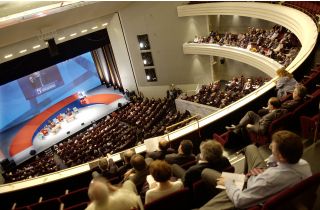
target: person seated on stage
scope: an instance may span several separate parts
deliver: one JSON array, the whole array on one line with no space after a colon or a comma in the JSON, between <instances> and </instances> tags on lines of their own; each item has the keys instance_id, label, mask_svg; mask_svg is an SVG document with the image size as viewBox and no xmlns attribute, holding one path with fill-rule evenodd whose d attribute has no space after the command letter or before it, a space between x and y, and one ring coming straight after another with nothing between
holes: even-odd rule
<instances>
[{"instance_id":1,"label":"person seated on stage","mask_svg":"<svg viewBox=\"0 0 320 210\"><path fill-rule=\"evenodd\" d=\"M64 113L68 116L71 116L73 114L70 108L67 108L66 112Z\"/></svg>"},{"instance_id":2,"label":"person seated on stage","mask_svg":"<svg viewBox=\"0 0 320 210\"><path fill-rule=\"evenodd\" d=\"M195 160L195 156L193 153L193 144L191 140L182 140L180 143L178 150L178 153L168 154L165 156L165 160L170 164L176 164L181 165L188 162Z\"/></svg>"},{"instance_id":3,"label":"person seated on stage","mask_svg":"<svg viewBox=\"0 0 320 210\"><path fill-rule=\"evenodd\" d=\"M171 171L171 166L166 162L162 160L155 160L150 164L149 169L151 175L148 175L147 181L148 180L153 180L148 182L149 184L149 190L146 192L145 201L146 204L156 200L166 195L170 194L183 188L183 184L181 180L174 181L176 182L170 181L171 175L172 169Z\"/></svg>"},{"instance_id":4,"label":"person seated on stage","mask_svg":"<svg viewBox=\"0 0 320 210\"><path fill-rule=\"evenodd\" d=\"M147 153L146 156L148 158L153 158L151 159L156 160L158 159L163 160L165 158L166 154L170 154L174 152L175 152L175 150L169 147L169 141L165 139L161 139L159 142L158 146L159 150Z\"/></svg>"},{"instance_id":5,"label":"person seated on stage","mask_svg":"<svg viewBox=\"0 0 320 210\"><path fill-rule=\"evenodd\" d=\"M253 133L265 135L267 132L269 127L272 122L280 117L284 114L287 113L287 109L282 109L281 106L280 100L276 97L271 97L268 101L268 106L267 108L270 112L262 117L259 116L259 115L252 111L248 111L240 121L238 125L225 126L227 130L232 130L236 133L238 134L242 134L244 140L246 136L246 132L253 132Z\"/></svg>"},{"instance_id":6,"label":"person seated on stage","mask_svg":"<svg viewBox=\"0 0 320 210\"><path fill-rule=\"evenodd\" d=\"M200 145L200 159L197 164L196 164L192 166L187 170L185 170L180 166L176 164L172 164L172 169L173 175L179 178L182 178L184 185L184 186L192 188L192 184L196 181L200 179L201 179L201 173L203 169L208 168L214 169L221 172L223 170L231 166L230 162L227 158L223 156L223 148L222 146L218 141L214 140L209 140L202 142Z\"/></svg>"},{"instance_id":7,"label":"person seated on stage","mask_svg":"<svg viewBox=\"0 0 320 210\"><path fill-rule=\"evenodd\" d=\"M312 172L309 163L301 158L303 154L303 145L301 137L290 131L283 130L277 132L272 135L272 142L270 146L272 154L268 159L268 163L265 163L264 159L258 149L255 145L250 145L245 148L245 168L244 173L246 173L247 178L245 187L242 189L237 188L232 180L221 177L221 173L211 169L205 169L202 173L202 180L213 189L218 184L226 187L226 190L224 190L218 194L200 208L200 210L223 209L246 209L252 206L260 204L267 200L271 196L292 186L311 176Z\"/></svg>"},{"instance_id":8,"label":"person seated on stage","mask_svg":"<svg viewBox=\"0 0 320 210\"><path fill-rule=\"evenodd\" d=\"M144 209L140 198L137 194L136 188L133 183L129 180L127 181L120 187L115 186L109 183L105 178L101 177L97 177L92 180L89 186L88 191L88 195L91 201L86 210L97 210L114 209L121 210L140 209Z\"/></svg>"},{"instance_id":9,"label":"person seated on stage","mask_svg":"<svg viewBox=\"0 0 320 210\"><path fill-rule=\"evenodd\" d=\"M57 120L60 122L63 121L63 117L62 114L60 114L57 116Z\"/></svg>"},{"instance_id":10,"label":"person seated on stage","mask_svg":"<svg viewBox=\"0 0 320 210\"><path fill-rule=\"evenodd\" d=\"M48 124L51 130L52 129L57 125L53 122L55 121L48 120Z\"/></svg>"}]
</instances>

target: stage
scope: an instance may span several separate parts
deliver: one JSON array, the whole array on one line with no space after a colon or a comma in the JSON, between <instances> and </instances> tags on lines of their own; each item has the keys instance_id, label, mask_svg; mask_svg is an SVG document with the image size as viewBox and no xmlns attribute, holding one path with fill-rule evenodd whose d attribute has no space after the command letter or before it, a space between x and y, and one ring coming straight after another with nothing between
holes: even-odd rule
<instances>
[{"instance_id":1,"label":"stage","mask_svg":"<svg viewBox=\"0 0 320 210\"><path fill-rule=\"evenodd\" d=\"M17 165L34 156L30 154L31 150L37 154L45 150L55 144L63 140L76 133L80 130L91 125L95 121L96 121L118 109L118 103L125 104L129 102L122 93L112 88L107 88L104 86L100 86L86 93L86 99L85 104L81 104L80 101L77 97L71 96L59 102L22 125L16 126L20 129L11 129L16 131L13 135L12 133L5 135L12 138L5 140L1 139L1 148L4 158L13 159ZM75 104L79 104L73 113L74 119L65 117L59 124L56 119L57 125L49 131L47 135L42 135L41 131L48 123L49 119L54 119L60 114L61 110L68 109L65 107L71 106L71 111ZM2 147L7 144L7 149ZM4 136L3 133L0 135Z\"/></svg>"}]
</instances>

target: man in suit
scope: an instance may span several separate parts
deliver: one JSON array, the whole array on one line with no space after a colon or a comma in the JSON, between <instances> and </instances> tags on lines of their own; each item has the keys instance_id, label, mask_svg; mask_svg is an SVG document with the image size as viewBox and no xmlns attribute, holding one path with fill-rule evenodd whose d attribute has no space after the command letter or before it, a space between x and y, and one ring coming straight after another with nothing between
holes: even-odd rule
<instances>
[{"instance_id":1,"label":"man in suit","mask_svg":"<svg viewBox=\"0 0 320 210\"><path fill-rule=\"evenodd\" d=\"M221 173L211 169L205 169L202 173L202 180L210 187L215 188L217 184L225 186L227 189L222 191L205 204L200 210L223 209L246 209L264 202L271 196L292 186L311 176L312 174L310 166L307 161L301 159L303 152L303 145L301 137L289 131L283 130L277 132L272 135L272 142L270 148L273 154L268 158L267 165L258 148L254 145L250 145L245 148L245 172L248 178L245 187L241 190L235 185L234 180L221 177Z\"/></svg>"},{"instance_id":2,"label":"man in suit","mask_svg":"<svg viewBox=\"0 0 320 210\"><path fill-rule=\"evenodd\" d=\"M287 109L289 111L293 111L293 110L304 102L304 99L307 93L307 91L306 87L300 84L295 87L295 88L292 95L292 100L287 100L282 103L281 108Z\"/></svg>"},{"instance_id":3,"label":"man in suit","mask_svg":"<svg viewBox=\"0 0 320 210\"><path fill-rule=\"evenodd\" d=\"M146 180L146 178L149 173L149 171L147 165L143 156L139 154L134 154L131 159L130 162L130 163L133 168L127 171L125 175L124 176L124 181L129 180L131 180L136 186L138 192L140 192L141 189L143 185Z\"/></svg>"},{"instance_id":4,"label":"man in suit","mask_svg":"<svg viewBox=\"0 0 320 210\"><path fill-rule=\"evenodd\" d=\"M158 146L159 150L158 150L151 152L147 153L146 156L148 158L152 158L154 160L158 160L156 159L163 160L165 158L166 154L170 154L175 152L175 150L169 147L169 141L165 139L161 139L163 140L160 140Z\"/></svg>"},{"instance_id":5,"label":"man in suit","mask_svg":"<svg viewBox=\"0 0 320 210\"><path fill-rule=\"evenodd\" d=\"M170 164L176 164L181 165L188 162L195 160L195 156L193 153L193 144L191 140L182 140L180 143L178 150L178 153L168 154L165 157L165 161L166 161Z\"/></svg>"},{"instance_id":6,"label":"man in suit","mask_svg":"<svg viewBox=\"0 0 320 210\"><path fill-rule=\"evenodd\" d=\"M276 97L271 97L268 101L268 106L267 108L270 112L262 117L259 116L259 115L252 111L248 111L240 121L238 125L226 126L226 129L231 130L232 130L236 133L240 134L240 133L244 134L246 131L255 133L265 135L268 130L269 127L272 122L280 117L287 112L287 110L281 108L281 104L280 100Z\"/></svg>"},{"instance_id":7,"label":"man in suit","mask_svg":"<svg viewBox=\"0 0 320 210\"><path fill-rule=\"evenodd\" d=\"M180 166L176 164L172 164L172 169L173 175L177 177L182 179L184 186L189 187L191 188L193 183L201 178L201 173L203 169L208 168L214 169L221 172L223 170L231 165L229 161L226 157L223 156L223 148L221 144L217 141L215 140L209 140L202 142L200 145L200 159L197 164L196 164L192 166L187 170L185 170Z\"/></svg>"}]
</instances>

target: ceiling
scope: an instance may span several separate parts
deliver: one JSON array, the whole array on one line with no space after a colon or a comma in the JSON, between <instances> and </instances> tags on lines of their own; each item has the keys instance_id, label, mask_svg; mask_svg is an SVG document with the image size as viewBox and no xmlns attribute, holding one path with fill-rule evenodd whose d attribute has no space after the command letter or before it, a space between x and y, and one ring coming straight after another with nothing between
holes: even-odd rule
<instances>
[{"instance_id":1,"label":"ceiling","mask_svg":"<svg viewBox=\"0 0 320 210\"><path fill-rule=\"evenodd\" d=\"M66 33L76 27L80 28L82 24L87 24L88 22L101 21L111 17L122 9L133 2L115 1L42 1L38 2L32 1L0 1L0 63L2 63L20 56L17 52L22 49L26 45L32 45L32 41L40 40L44 39L44 35L49 34ZM13 54L11 58L6 58L6 54ZM32 51L28 51L29 54Z\"/></svg>"},{"instance_id":2,"label":"ceiling","mask_svg":"<svg viewBox=\"0 0 320 210\"><path fill-rule=\"evenodd\" d=\"M18 13L25 11L30 10L41 7L46 6L51 4L62 3L62 1L38 1L34 2L30 1L0 1L0 9L1 13L0 14L0 18L1 18Z\"/></svg>"}]
</instances>

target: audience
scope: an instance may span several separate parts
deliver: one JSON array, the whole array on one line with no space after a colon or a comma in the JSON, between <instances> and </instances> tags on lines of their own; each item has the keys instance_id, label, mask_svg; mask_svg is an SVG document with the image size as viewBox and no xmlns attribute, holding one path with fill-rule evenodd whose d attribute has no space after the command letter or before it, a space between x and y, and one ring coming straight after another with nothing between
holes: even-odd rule
<instances>
[{"instance_id":1,"label":"audience","mask_svg":"<svg viewBox=\"0 0 320 210\"><path fill-rule=\"evenodd\" d=\"M199 90L197 94L190 96L184 96L180 98L182 99L203 104L219 108L222 108L234 102L262 86L269 79L255 78L248 78L246 83L244 76L239 77L235 77L224 86L224 88L220 81L216 81L208 85L202 85L201 89Z\"/></svg>"},{"instance_id":2,"label":"audience","mask_svg":"<svg viewBox=\"0 0 320 210\"><path fill-rule=\"evenodd\" d=\"M273 28L268 30L251 27L248 27L247 33L232 34L228 32L224 34L219 34L215 32L211 31L208 37L196 37L193 41L193 43L206 43L213 44L226 45L243 48L263 55L272 58L285 67L287 67L294 59L299 52L301 45L297 37L290 31L279 25L275 25Z\"/></svg>"},{"instance_id":3,"label":"audience","mask_svg":"<svg viewBox=\"0 0 320 210\"><path fill-rule=\"evenodd\" d=\"M19 166L5 172L4 176L7 183L34 177L60 170L62 165L66 167L70 167L92 161L99 158L104 157L108 154L113 154L135 146L145 138L149 138L165 134L166 127L190 117L190 113L186 112L183 115L176 111L173 100L165 99L161 100L136 98L134 102L122 107L117 111L96 122L90 127L53 146L54 154L41 156L39 160L31 159ZM126 163L124 167L119 167L117 175L122 176L128 169ZM183 123L179 126L183 126L187 123Z\"/></svg>"},{"instance_id":4,"label":"audience","mask_svg":"<svg viewBox=\"0 0 320 210\"><path fill-rule=\"evenodd\" d=\"M285 109L289 111L289 112L292 111L300 105L305 101L306 93L307 95L307 90L305 86L301 84L297 84L292 94L292 99L289 99L282 102L281 107L283 109ZM266 109L268 108L263 108L258 111L258 112L260 116L262 116L269 113L270 110Z\"/></svg>"},{"instance_id":5,"label":"audience","mask_svg":"<svg viewBox=\"0 0 320 210\"><path fill-rule=\"evenodd\" d=\"M93 170L92 177L102 176L108 179L114 177L117 173L117 167L115 163L114 163L112 158L109 158L109 160L106 158L100 158L98 162L98 168L91 169Z\"/></svg>"},{"instance_id":6,"label":"audience","mask_svg":"<svg viewBox=\"0 0 320 210\"><path fill-rule=\"evenodd\" d=\"M150 173L153 178L155 182L151 183L151 185L146 193L145 202L146 204L156 200L166 195L170 194L183 188L183 184L180 180L174 181L176 182L170 181L171 173L171 167L167 162L160 160L155 160L150 164L149 169Z\"/></svg>"},{"instance_id":7,"label":"audience","mask_svg":"<svg viewBox=\"0 0 320 210\"><path fill-rule=\"evenodd\" d=\"M143 156L139 154L134 154L136 155L133 155L130 161L130 163L133 168L128 170L125 174L124 177L124 181L129 180L131 180L135 185L139 193L142 188L142 187L146 180L146 178L149 173L149 171L147 165Z\"/></svg>"},{"instance_id":8,"label":"audience","mask_svg":"<svg viewBox=\"0 0 320 210\"><path fill-rule=\"evenodd\" d=\"M154 160L163 160L167 154L170 154L175 152L175 150L169 147L169 141L165 139L161 139L159 142L158 147L160 149L152 152L147 153L146 156L148 158L152 158Z\"/></svg>"},{"instance_id":9,"label":"audience","mask_svg":"<svg viewBox=\"0 0 320 210\"><path fill-rule=\"evenodd\" d=\"M287 96L288 93L292 93L295 87L298 83L293 77L294 76L283 68L282 69L278 69L276 72L277 76L279 76L279 78L276 82L277 96L280 100L281 99Z\"/></svg>"},{"instance_id":10,"label":"audience","mask_svg":"<svg viewBox=\"0 0 320 210\"><path fill-rule=\"evenodd\" d=\"M253 132L253 133L265 135L267 132L269 127L272 122L280 117L287 112L287 110L281 108L281 104L279 99L275 97L271 97L268 101L268 106L267 108L270 112L262 117L252 111L248 111L240 121L238 125L226 126L226 129L231 130L238 134L242 134L243 139L246 135L247 131L249 132Z\"/></svg>"},{"instance_id":11,"label":"audience","mask_svg":"<svg viewBox=\"0 0 320 210\"><path fill-rule=\"evenodd\" d=\"M181 165L188 162L195 160L195 156L193 153L193 144L191 140L182 140L178 148L178 153L169 154L165 156L165 161L166 161L170 164L176 164Z\"/></svg>"},{"instance_id":12,"label":"audience","mask_svg":"<svg viewBox=\"0 0 320 210\"><path fill-rule=\"evenodd\" d=\"M258 205L274 194L294 185L312 175L310 165L305 160L301 159L303 152L303 147L302 140L299 136L292 132L283 130L277 132L272 135L272 142L270 146L272 153L268 160L267 165L255 145L249 145L245 150L246 164L244 173L247 173L248 178L244 189L238 189L232 179L225 179L221 177L221 173L212 169L205 169L202 174L202 179L210 186L215 187L217 184L226 186L226 189L217 195L204 205L200 210L219 209L230 209L239 208L244 209L254 205ZM260 171L256 169L260 167Z\"/></svg>"},{"instance_id":13,"label":"audience","mask_svg":"<svg viewBox=\"0 0 320 210\"><path fill-rule=\"evenodd\" d=\"M190 167L189 169L185 170L180 166L176 164L172 164L173 175L179 178L182 178L184 185L191 188L193 183L201 178L201 173L203 169L208 168L214 169L221 172L223 170L227 168L231 165L229 161L226 157L223 156L223 148L221 144L217 141L215 140L209 140L201 142L200 147L200 159L196 165Z\"/></svg>"},{"instance_id":14,"label":"audience","mask_svg":"<svg viewBox=\"0 0 320 210\"><path fill-rule=\"evenodd\" d=\"M88 193L89 199L90 197L91 202L85 210L101 210L112 209L123 210L138 209L143 210L144 208L140 198L137 194L134 184L130 181L126 181L121 187L117 187L110 184L106 179L101 177L97 177L92 180L89 186Z\"/></svg>"}]
</instances>

